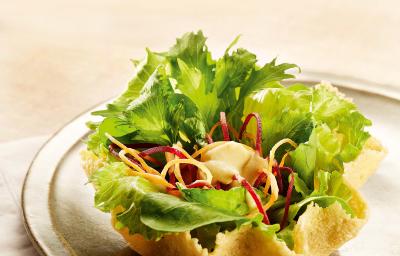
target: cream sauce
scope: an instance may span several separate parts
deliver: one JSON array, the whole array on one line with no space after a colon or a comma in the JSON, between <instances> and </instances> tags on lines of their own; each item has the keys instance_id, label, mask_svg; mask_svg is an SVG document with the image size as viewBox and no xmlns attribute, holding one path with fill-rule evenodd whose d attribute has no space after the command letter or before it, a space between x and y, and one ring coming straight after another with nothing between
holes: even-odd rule
<instances>
[{"instance_id":1,"label":"cream sauce","mask_svg":"<svg viewBox=\"0 0 400 256\"><path fill-rule=\"evenodd\" d=\"M231 141L215 147L209 150L203 154L201 159L213 175L213 179L212 183L214 184L218 181L224 184L229 184L233 181L233 176L237 174L243 177L252 185L263 168L267 168L268 165L266 160L259 156L257 152L240 143Z\"/></svg>"}]
</instances>

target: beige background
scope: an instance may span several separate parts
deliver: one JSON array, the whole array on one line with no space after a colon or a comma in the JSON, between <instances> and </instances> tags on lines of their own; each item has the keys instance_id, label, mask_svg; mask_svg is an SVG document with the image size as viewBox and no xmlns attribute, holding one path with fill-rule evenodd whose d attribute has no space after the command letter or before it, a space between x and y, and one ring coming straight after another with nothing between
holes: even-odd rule
<instances>
[{"instance_id":1,"label":"beige background","mask_svg":"<svg viewBox=\"0 0 400 256\"><path fill-rule=\"evenodd\" d=\"M187 31L202 29L209 38L209 47L219 54L238 33L243 35L239 44L257 53L262 61L278 56L281 61L293 62L305 69L359 78L395 87L399 86L400 56L400 4L396 1L345 1L312 0L300 1L195 1L73 0L45 0L31 1L13 0L0 2L0 142L26 137L51 133L73 117L91 106L120 92L133 73L129 58L143 58L145 46L157 50L164 50L173 44L175 38Z\"/></svg>"}]
</instances>

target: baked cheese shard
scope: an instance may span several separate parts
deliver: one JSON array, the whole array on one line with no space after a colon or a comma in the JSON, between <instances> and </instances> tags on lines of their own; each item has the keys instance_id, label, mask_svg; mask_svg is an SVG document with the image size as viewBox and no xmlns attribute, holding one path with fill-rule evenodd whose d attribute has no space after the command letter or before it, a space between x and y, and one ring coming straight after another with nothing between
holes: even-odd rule
<instances>
[{"instance_id":1,"label":"baked cheese shard","mask_svg":"<svg viewBox=\"0 0 400 256\"><path fill-rule=\"evenodd\" d=\"M366 142L362 150L355 160L351 162L343 164L345 169L343 177L356 189L360 188L367 180L377 169L380 163L386 155L387 151L377 139L371 136Z\"/></svg>"}]
</instances>

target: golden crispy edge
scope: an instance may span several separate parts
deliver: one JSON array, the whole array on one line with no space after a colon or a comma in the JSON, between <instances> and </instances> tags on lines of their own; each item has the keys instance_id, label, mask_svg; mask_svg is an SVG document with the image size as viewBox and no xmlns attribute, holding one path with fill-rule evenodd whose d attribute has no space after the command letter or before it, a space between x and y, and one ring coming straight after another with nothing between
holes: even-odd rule
<instances>
[{"instance_id":1,"label":"golden crispy edge","mask_svg":"<svg viewBox=\"0 0 400 256\"><path fill-rule=\"evenodd\" d=\"M122 235L132 249L140 254L144 256L158 255L171 256L207 256L207 249L203 249L196 238L192 238L189 232L180 233L176 234L164 235L159 241L146 240L142 235L138 234L129 234L129 228L115 229L116 214L119 209L117 209L112 212L112 224L115 230Z\"/></svg>"},{"instance_id":2,"label":"golden crispy edge","mask_svg":"<svg viewBox=\"0 0 400 256\"><path fill-rule=\"evenodd\" d=\"M221 233L217 234L215 250L208 255L217 256L247 256L258 255L281 256L293 256L297 255L286 246L285 242L278 240L275 235L271 236L265 234L257 228L253 228L249 225L243 226L239 229L234 230L230 232Z\"/></svg>"},{"instance_id":3,"label":"golden crispy edge","mask_svg":"<svg viewBox=\"0 0 400 256\"><path fill-rule=\"evenodd\" d=\"M386 155L387 151L376 138L370 137L366 142L359 156L353 161L344 165L345 170L343 175L346 180L356 189L360 188L367 180L374 173L378 167L380 163Z\"/></svg>"},{"instance_id":4,"label":"golden crispy edge","mask_svg":"<svg viewBox=\"0 0 400 256\"><path fill-rule=\"evenodd\" d=\"M353 189L353 193L349 205L354 209L355 217L353 218L345 212L341 205L337 202L326 208L322 208L315 204L310 204L304 213L300 216L296 225L295 225L293 237L294 239L294 249L296 253L315 256L324 256L328 255L341 246L346 242L355 237L364 224L366 223L368 214L367 206L365 202L357 191Z\"/></svg>"},{"instance_id":5,"label":"golden crispy edge","mask_svg":"<svg viewBox=\"0 0 400 256\"><path fill-rule=\"evenodd\" d=\"M175 235L165 235L160 241L151 241L147 240L142 236L138 234L129 234L129 230L125 228L116 231L122 235L132 249L144 256L158 255L169 256L175 255L178 256L182 255L197 256L246 256L259 255L282 256L296 256L297 254L290 250L285 243L276 239L276 236L269 236L264 234L259 229L246 226L231 232L221 233L217 234L216 243L216 247L214 251L209 253L207 249L203 249L196 238L192 238L189 232L180 233ZM112 224L114 227L115 221L115 214L112 215Z\"/></svg>"}]
</instances>

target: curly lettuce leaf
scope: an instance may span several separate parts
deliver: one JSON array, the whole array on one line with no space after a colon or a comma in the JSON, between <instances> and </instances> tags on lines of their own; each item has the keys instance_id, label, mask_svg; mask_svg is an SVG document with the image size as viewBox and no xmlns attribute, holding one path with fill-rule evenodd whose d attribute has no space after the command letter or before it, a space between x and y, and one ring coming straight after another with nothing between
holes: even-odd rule
<instances>
[{"instance_id":1,"label":"curly lettuce leaf","mask_svg":"<svg viewBox=\"0 0 400 256\"><path fill-rule=\"evenodd\" d=\"M355 105L327 85L320 85L313 88L298 84L286 87L275 83L257 93L247 97L244 111L245 115L255 111L261 115L263 132L263 147L268 152L280 139L289 138L300 145L291 153L291 164L308 187L313 188L314 175L318 170L333 171L343 171L343 163L353 160L360 152L366 140L371 135L364 129L371 123L357 109ZM289 145L279 148L276 155L279 160L283 153L291 149ZM255 123L253 122L247 127L248 131L255 131Z\"/></svg>"},{"instance_id":2,"label":"curly lettuce leaf","mask_svg":"<svg viewBox=\"0 0 400 256\"><path fill-rule=\"evenodd\" d=\"M215 76L214 85L218 93L218 96L222 97L227 98L226 92L234 92L232 89L243 86L243 83L254 68L257 60L256 55L242 48L240 48L230 54L226 51L223 57L218 60L216 64L216 72ZM235 98L235 94L229 97ZM231 103L234 105L235 101Z\"/></svg>"},{"instance_id":3,"label":"curly lettuce leaf","mask_svg":"<svg viewBox=\"0 0 400 256\"><path fill-rule=\"evenodd\" d=\"M301 89L297 87L296 89L289 87L287 88L275 83L270 85L271 87L254 94L246 99L244 110L244 116L252 112L257 112L261 116L263 136L263 148L267 153L280 139L289 138L298 143L302 143L308 141L313 128L313 122L311 113L309 111L309 107L311 99L311 89L306 87ZM255 122L251 122L246 130L251 133L255 133L256 129ZM289 147L282 147L277 154L278 158Z\"/></svg>"},{"instance_id":4,"label":"curly lettuce leaf","mask_svg":"<svg viewBox=\"0 0 400 256\"><path fill-rule=\"evenodd\" d=\"M299 145L295 150L291 152L291 156L292 164L301 179L304 180L309 187L313 187L314 175L319 170L333 171L336 170L343 170L342 163L338 158L340 151L340 143L336 136L326 124L324 124L314 128L307 143Z\"/></svg>"},{"instance_id":5,"label":"curly lettuce leaf","mask_svg":"<svg viewBox=\"0 0 400 256\"><path fill-rule=\"evenodd\" d=\"M371 125L371 121L362 115L357 109L356 105L348 99L347 99L336 90L326 85L322 84L313 90L313 98L311 108L316 122L321 123L325 123L333 132L334 130L340 142L340 151L339 156L342 161L347 162L354 160L361 150L365 142L370 136L368 132L364 130L366 127Z\"/></svg>"},{"instance_id":6,"label":"curly lettuce leaf","mask_svg":"<svg viewBox=\"0 0 400 256\"><path fill-rule=\"evenodd\" d=\"M253 93L256 93L261 90L268 87L266 85L270 84L271 82L282 81L282 80L295 77L294 75L287 73L287 71L294 68L298 68L298 66L294 64L284 63L277 65L276 62L276 57L272 61L266 64L262 67L253 71L250 76L245 85L241 87L239 98L243 99Z\"/></svg>"},{"instance_id":7,"label":"curly lettuce leaf","mask_svg":"<svg viewBox=\"0 0 400 256\"><path fill-rule=\"evenodd\" d=\"M199 115L196 105L185 95L175 93L173 88L169 81L165 76L165 70L161 68L157 68L143 87L140 96L130 103L126 110L116 116L106 117L97 129L102 141L106 145L107 139L105 132L128 143L141 142L148 142L163 145L170 145L179 141L185 141L189 140L192 144L204 142L205 132L204 125Z\"/></svg>"},{"instance_id":8,"label":"curly lettuce leaf","mask_svg":"<svg viewBox=\"0 0 400 256\"><path fill-rule=\"evenodd\" d=\"M162 71L157 69L156 69L144 86L141 91L141 95L129 104L129 106L120 115L105 118L99 127L99 132L102 137L104 144L107 140L104 134L107 133L115 137L122 137L127 135L131 135L131 140L143 141L164 144L171 143L173 136L171 128L165 120L165 116L167 115L168 106L165 102L165 98L169 96L173 91L171 85L162 76Z\"/></svg>"},{"instance_id":9,"label":"curly lettuce leaf","mask_svg":"<svg viewBox=\"0 0 400 256\"><path fill-rule=\"evenodd\" d=\"M238 101L238 89L243 86L252 70L254 70L257 60L255 54L252 53L244 49L240 48L230 54L229 53L230 45L223 56L223 57L218 60L216 64L216 71L214 83L218 96L220 99L220 111L226 111L226 112L231 123L235 126L239 124L241 120L242 114L240 111L235 109Z\"/></svg>"},{"instance_id":10,"label":"curly lettuce leaf","mask_svg":"<svg viewBox=\"0 0 400 256\"><path fill-rule=\"evenodd\" d=\"M230 49L237 39L229 46L222 58L214 61L205 43L206 39L201 31L194 33L188 33L179 38L174 46L167 52L157 53L147 50L147 58L139 66L136 74L129 84L128 89L104 110L94 112L94 114L106 117L101 123L89 123L92 129L96 128L101 140L91 140L90 144L100 143L107 146L107 139L104 135L106 132L120 139L125 143L146 142L161 144L171 144L181 141L184 145L186 150L191 150L196 143L199 147L204 145L205 134L219 119L219 112L226 112L230 121L238 126L242 115L243 105L248 94L269 86L268 83L292 77L286 71L296 65L283 63L278 65L274 60L260 68L256 64L256 56L244 49L239 49L230 53ZM215 134L215 138L221 137L221 133L218 129Z\"/></svg>"},{"instance_id":11,"label":"curly lettuce leaf","mask_svg":"<svg viewBox=\"0 0 400 256\"><path fill-rule=\"evenodd\" d=\"M188 66L182 59L177 59L179 71L177 82L177 89L189 98L195 103L198 108L203 120L208 121L205 124L208 131L215 122L218 117L217 113L218 105L218 98L216 90L210 89L210 83L209 79L213 79L208 76L214 76L195 66L193 67ZM208 69L212 70L212 67L205 67L208 71ZM216 104L210 104L210 102L214 103Z\"/></svg>"},{"instance_id":12,"label":"curly lettuce leaf","mask_svg":"<svg viewBox=\"0 0 400 256\"><path fill-rule=\"evenodd\" d=\"M165 57L159 54L151 52L149 49L146 49L147 55L146 59L138 64L135 76L131 80L128 84L127 89L112 103L107 105L107 109L93 112L94 115L98 115L106 117L114 116L124 111L128 106L131 102L140 96L140 92L144 86L156 69L156 68L165 63Z\"/></svg>"}]
</instances>

